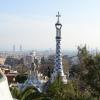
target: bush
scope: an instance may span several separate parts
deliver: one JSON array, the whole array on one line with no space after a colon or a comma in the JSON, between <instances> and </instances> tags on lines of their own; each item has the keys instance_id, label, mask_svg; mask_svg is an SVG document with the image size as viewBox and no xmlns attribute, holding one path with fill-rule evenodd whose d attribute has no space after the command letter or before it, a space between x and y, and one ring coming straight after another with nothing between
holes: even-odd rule
<instances>
[{"instance_id":1,"label":"bush","mask_svg":"<svg viewBox=\"0 0 100 100\"><path fill-rule=\"evenodd\" d=\"M27 75L21 74L17 75L15 78L16 82L20 83L24 83L27 79Z\"/></svg>"}]
</instances>

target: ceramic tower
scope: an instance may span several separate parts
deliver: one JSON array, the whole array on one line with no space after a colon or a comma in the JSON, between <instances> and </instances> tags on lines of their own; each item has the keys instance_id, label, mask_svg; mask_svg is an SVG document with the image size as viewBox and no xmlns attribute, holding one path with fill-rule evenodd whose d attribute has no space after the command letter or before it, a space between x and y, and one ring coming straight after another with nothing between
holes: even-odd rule
<instances>
[{"instance_id":1,"label":"ceramic tower","mask_svg":"<svg viewBox=\"0 0 100 100\"><path fill-rule=\"evenodd\" d=\"M56 14L57 20L57 21L55 25L56 29L56 51L55 64L54 71L52 77L52 81L54 81L58 74L59 74L62 80L62 81L66 83L67 82L66 75L64 75L62 62L62 58L61 47L61 31L62 25L59 20L59 19L61 16L59 13L59 11L57 15Z\"/></svg>"}]
</instances>

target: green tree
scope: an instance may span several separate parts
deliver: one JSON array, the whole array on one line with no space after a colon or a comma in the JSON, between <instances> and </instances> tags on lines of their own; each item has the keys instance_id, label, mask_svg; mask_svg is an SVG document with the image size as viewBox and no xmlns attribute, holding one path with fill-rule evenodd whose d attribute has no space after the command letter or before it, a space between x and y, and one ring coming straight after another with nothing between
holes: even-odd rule
<instances>
[{"instance_id":1,"label":"green tree","mask_svg":"<svg viewBox=\"0 0 100 100\"><path fill-rule=\"evenodd\" d=\"M23 74L27 73L29 69L27 68L28 67L23 64L19 64L16 66L16 70L17 70L19 74Z\"/></svg>"},{"instance_id":2,"label":"green tree","mask_svg":"<svg viewBox=\"0 0 100 100\"><path fill-rule=\"evenodd\" d=\"M15 81L19 83L24 83L27 79L28 76L24 74L19 74L15 77Z\"/></svg>"},{"instance_id":3,"label":"green tree","mask_svg":"<svg viewBox=\"0 0 100 100\"><path fill-rule=\"evenodd\" d=\"M51 99L52 100L91 100L91 94L87 91L80 91L79 86L77 81L70 81L66 84L63 84L62 80L61 82L61 77L58 76L58 77L53 84L52 83L48 89L47 94Z\"/></svg>"},{"instance_id":4,"label":"green tree","mask_svg":"<svg viewBox=\"0 0 100 100\"><path fill-rule=\"evenodd\" d=\"M11 90L12 97L20 100L21 98L21 91L16 87L10 87L10 92Z\"/></svg>"},{"instance_id":5,"label":"green tree","mask_svg":"<svg viewBox=\"0 0 100 100\"><path fill-rule=\"evenodd\" d=\"M78 57L79 61L78 66L79 70L78 68L78 77L81 84L80 86L86 88L84 89L88 89L92 95L92 96L97 97L99 98L100 92L100 55L99 53L93 54L91 54L87 49L85 45L84 47L80 48L79 46L78 49Z\"/></svg>"},{"instance_id":6,"label":"green tree","mask_svg":"<svg viewBox=\"0 0 100 100\"><path fill-rule=\"evenodd\" d=\"M21 96L21 100L50 100L47 96L46 94L42 93L39 92L35 87L31 86L29 87L28 87L22 92Z\"/></svg>"}]
</instances>

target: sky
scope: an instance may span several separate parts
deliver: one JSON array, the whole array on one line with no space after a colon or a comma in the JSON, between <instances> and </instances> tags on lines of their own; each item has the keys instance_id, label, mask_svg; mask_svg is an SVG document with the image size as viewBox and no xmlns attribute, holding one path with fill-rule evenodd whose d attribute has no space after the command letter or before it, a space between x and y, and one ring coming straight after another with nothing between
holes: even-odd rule
<instances>
[{"instance_id":1,"label":"sky","mask_svg":"<svg viewBox=\"0 0 100 100\"><path fill-rule=\"evenodd\" d=\"M56 33L55 24L57 21L56 15L58 11L60 12L61 16L60 21L63 25L62 30L62 49L68 50L72 50L76 49L78 45L82 45L87 44L88 47L96 49L96 48L100 49L100 0L0 0L0 50L12 50L14 43L16 47L16 50L19 50L20 43L21 44L24 50L39 49L55 49L55 45L56 43L55 39Z\"/></svg>"}]
</instances>

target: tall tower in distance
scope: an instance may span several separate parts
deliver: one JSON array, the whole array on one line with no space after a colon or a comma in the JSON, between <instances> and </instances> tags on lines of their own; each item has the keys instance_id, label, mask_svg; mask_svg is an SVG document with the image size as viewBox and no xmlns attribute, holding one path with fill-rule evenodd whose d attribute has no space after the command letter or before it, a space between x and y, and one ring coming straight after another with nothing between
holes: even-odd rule
<instances>
[{"instance_id":1,"label":"tall tower in distance","mask_svg":"<svg viewBox=\"0 0 100 100\"><path fill-rule=\"evenodd\" d=\"M20 52L22 51L22 46L21 44L19 48Z\"/></svg>"},{"instance_id":2,"label":"tall tower in distance","mask_svg":"<svg viewBox=\"0 0 100 100\"><path fill-rule=\"evenodd\" d=\"M13 52L15 52L15 45L13 45Z\"/></svg>"},{"instance_id":3,"label":"tall tower in distance","mask_svg":"<svg viewBox=\"0 0 100 100\"><path fill-rule=\"evenodd\" d=\"M54 71L52 75L52 83L59 74L61 78L64 83L67 83L66 75L64 75L62 62L62 58L61 47L61 31L62 25L59 20L59 19L61 16L59 13L59 11L57 16L56 14L57 19L57 23L55 24L56 30L56 51L55 64Z\"/></svg>"}]
</instances>

